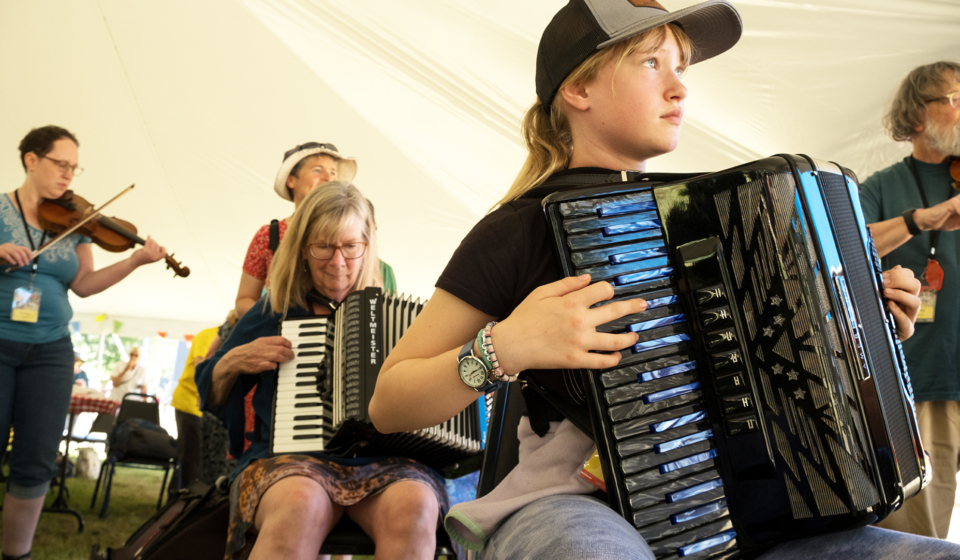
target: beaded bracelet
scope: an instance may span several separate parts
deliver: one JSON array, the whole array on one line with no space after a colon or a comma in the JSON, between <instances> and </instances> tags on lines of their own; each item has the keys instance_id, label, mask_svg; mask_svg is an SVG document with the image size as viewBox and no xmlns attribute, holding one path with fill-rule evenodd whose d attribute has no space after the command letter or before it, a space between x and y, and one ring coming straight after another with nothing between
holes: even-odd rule
<instances>
[{"instance_id":1,"label":"beaded bracelet","mask_svg":"<svg viewBox=\"0 0 960 560\"><path fill-rule=\"evenodd\" d=\"M498 323L490 321L482 331L483 339L483 344L479 345L485 361L489 361L492 366L492 374L497 380L505 382L512 382L517 380L519 374L507 375L497 361L492 340L492 328Z\"/></svg>"},{"instance_id":2,"label":"beaded bracelet","mask_svg":"<svg viewBox=\"0 0 960 560\"><path fill-rule=\"evenodd\" d=\"M484 347L483 337L484 329L481 329L478 333L476 339L476 344L480 351L480 355L478 356L482 361L487 370L492 372L495 368L495 367L490 360Z\"/></svg>"}]
</instances>

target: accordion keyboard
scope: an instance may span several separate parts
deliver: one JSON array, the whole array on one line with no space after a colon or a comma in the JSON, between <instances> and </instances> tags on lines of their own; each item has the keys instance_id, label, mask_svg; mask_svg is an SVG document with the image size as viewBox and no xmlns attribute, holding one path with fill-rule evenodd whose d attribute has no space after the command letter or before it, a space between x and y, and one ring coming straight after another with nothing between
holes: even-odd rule
<instances>
[{"instance_id":1,"label":"accordion keyboard","mask_svg":"<svg viewBox=\"0 0 960 560\"><path fill-rule=\"evenodd\" d=\"M323 317L309 317L284 320L280 334L292 343L295 358L279 367L275 403L272 444L272 453L293 453L311 451L322 451L326 442L332 435L332 409L328 402L323 401L320 386L326 374L325 361L332 343L330 330L333 324Z\"/></svg>"},{"instance_id":2,"label":"accordion keyboard","mask_svg":"<svg viewBox=\"0 0 960 560\"><path fill-rule=\"evenodd\" d=\"M614 288L614 301L638 298L647 300L647 310L598 327L602 332L637 332L639 342L622 352L620 367L594 374L600 398L597 408L608 431L617 481L607 481L622 489L620 511L636 528L658 558L722 558L737 555L736 536L727 506L724 484L716 461L718 450L704 398L696 359L691 350L690 319L680 300L673 260L667 248L651 189L643 189L630 195L559 204L572 274L588 273L594 281L609 281ZM719 322L730 319L722 289L715 302ZM750 398L744 394L738 404L750 407ZM747 419L744 426L756 425L756 419ZM737 360L735 349L727 357Z\"/></svg>"}]
</instances>

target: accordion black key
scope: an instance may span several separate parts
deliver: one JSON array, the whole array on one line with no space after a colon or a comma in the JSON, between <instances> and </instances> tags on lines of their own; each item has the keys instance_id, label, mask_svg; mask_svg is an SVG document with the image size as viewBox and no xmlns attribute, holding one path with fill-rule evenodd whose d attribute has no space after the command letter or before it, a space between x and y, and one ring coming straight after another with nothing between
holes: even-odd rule
<instances>
[{"instance_id":1,"label":"accordion black key","mask_svg":"<svg viewBox=\"0 0 960 560\"><path fill-rule=\"evenodd\" d=\"M271 454L314 452L343 457L372 456L400 456L412 458L440 471L479 455L485 438L488 408L486 399L480 399L450 420L432 428L396 434L381 434L373 426L367 411L383 361L424 306L418 301L383 293L378 287L351 293L332 316L299 317L283 321L280 334L293 342L295 359L278 367L271 436Z\"/></svg>"},{"instance_id":2,"label":"accordion black key","mask_svg":"<svg viewBox=\"0 0 960 560\"><path fill-rule=\"evenodd\" d=\"M624 351L616 369L582 372L610 505L635 526L658 558L750 558L777 542L869 524L887 515L920 489L931 474L919 439L909 378L891 315L880 296L883 284L879 262L859 207L857 181L847 169L801 156L777 156L721 172L659 184L642 180L581 188L549 195L543 203L564 271L569 276L587 273L614 286L614 301L640 297L648 301L648 310L599 327L604 332L638 332L640 341Z\"/></svg>"}]
</instances>

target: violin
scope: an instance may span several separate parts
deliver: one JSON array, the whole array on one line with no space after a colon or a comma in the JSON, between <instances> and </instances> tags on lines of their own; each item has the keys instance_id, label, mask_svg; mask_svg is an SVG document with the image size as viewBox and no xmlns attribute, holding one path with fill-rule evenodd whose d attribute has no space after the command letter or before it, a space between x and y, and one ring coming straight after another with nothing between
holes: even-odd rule
<instances>
[{"instance_id":1,"label":"violin","mask_svg":"<svg viewBox=\"0 0 960 560\"><path fill-rule=\"evenodd\" d=\"M116 218L110 218L97 214L78 227L75 226L86 219L96 208L85 199L76 194L71 190L67 190L60 198L44 200L39 207L39 219L44 230L57 234L73 229L70 233L78 233L90 237L95 244L110 252L122 252L131 248L136 244L144 245L146 241L138 236L136 227L132 223ZM191 273L189 268L174 260L171 253L164 258L168 269L172 269L178 277L187 277ZM55 238L51 243L60 238Z\"/></svg>"}]
</instances>

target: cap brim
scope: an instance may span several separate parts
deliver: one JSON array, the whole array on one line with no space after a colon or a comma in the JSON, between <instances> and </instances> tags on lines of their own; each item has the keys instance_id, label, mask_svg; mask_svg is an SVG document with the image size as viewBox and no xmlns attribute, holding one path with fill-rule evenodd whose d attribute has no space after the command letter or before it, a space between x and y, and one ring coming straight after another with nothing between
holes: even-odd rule
<instances>
[{"instance_id":1,"label":"cap brim","mask_svg":"<svg viewBox=\"0 0 960 560\"><path fill-rule=\"evenodd\" d=\"M735 45L742 35L743 23L737 10L725 0L710 0L675 12L665 13L661 16L647 19L635 26L625 28L597 47L598 50L649 30L670 23L675 23L682 27L695 47L690 63L694 64L721 54Z\"/></svg>"},{"instance_id":2,"label":"cap brim","mask_svg":"<svg viewBox=\"0 0 960 560\"><path fill-rule=\"evenodd\" d=\"M355 158L346 156L325 148L310 148L297 153L285 159L275 179L274 190L282 199L293 201L291 193L286 185L286 181L292 169L302 160L313 155L323 154L331 156L338 161L338 175L337 180L347 183L354 181L357 171L357 163Z\"/></svg>"}]
</instances>

